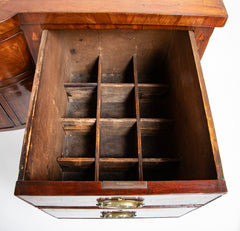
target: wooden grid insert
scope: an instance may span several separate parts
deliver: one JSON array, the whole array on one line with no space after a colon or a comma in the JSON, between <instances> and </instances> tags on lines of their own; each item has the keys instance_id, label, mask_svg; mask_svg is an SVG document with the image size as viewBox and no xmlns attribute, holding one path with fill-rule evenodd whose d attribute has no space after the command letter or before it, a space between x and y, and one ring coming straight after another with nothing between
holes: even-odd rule
<instances>
[{"instance_id":1,"label":"wooden grid insert","mask_svg":"<svg viewBox=\"0 0 240 231\"><path fill-rule=\"evenodd\" d=\"M68 97L68 109L67 118L63 118L61 121L66 135L64 153L57 160L63 171L63 180L92 181L120 181L165 180L174 179L179 160L170 150L171 142L171 132L174 122L168 115L167 101L167 97L169 86L155 76L151 84L151 78L147 79L142 75L139 82L138 75L138 69L137 56L133 55L126 68L121 74L115 74L104 73L102 67L104 60L100 54L98 58L94 64L92 73L83 75L80 73L73 75L70 82L64 84L65 89ZM96 82L91 82L94 78Z\"/></svg>"}]
</instances>

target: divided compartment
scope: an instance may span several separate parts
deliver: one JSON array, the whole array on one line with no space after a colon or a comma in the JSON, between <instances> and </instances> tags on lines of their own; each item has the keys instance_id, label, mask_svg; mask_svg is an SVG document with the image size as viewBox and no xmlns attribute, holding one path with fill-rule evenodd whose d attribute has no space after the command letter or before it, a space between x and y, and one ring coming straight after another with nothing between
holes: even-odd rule
<instances>
[{"instance_id":1,"label":"divided compartment","mask_svg":"<svg viewBox=\"0 0 240 231\"><path fill-rule=\"evenodd\" d=\"M67 93L68 99L68 112L67 117L70 118L96 118L96 114L97 94L97 85L95 84L90 85L88 84L78 84L77 86L73 86L70 84L65 84L65 88Z\"/></svg>"},{"instance_id":2,"label":"divided compartment","mask_svg":"<svg viewBox=\"0 0 240 231\"><path fill-rule=\"evenodd\" d=\"M100 159L100 181L135 181L139 180L138 175L138 161L137 157L136 159L131 158L127 159L122 158L118 159L106 158L108 159Z\"/></svg>"},{"instance_id":3,"label":"divided compartment","mask_svg":"<svg viewBox=\"0 0 240 231\"><path fill-rule=\"evenodd\" d=\"M133 61L132 57L136 52L136 30L127 30L112 29L108 30L100 30L99 37L101 41L100 41L102 60L102 66L101 83L134 83L133 70Z\"/></svg>"},{"instance_id":4,"label":"divided compartment","mask_svg":"<svg viewBox=\"0 0 240 231\"><path fill-rule=\"evenodd\" d=\"M79 70L76 72L71 73L70 79L70 83L95 83L97 82L98 72L98 58L94 60L93 61L89 60L89 63L86 63L85 68L87 69L83 70ZM83 58L80 58L82 59L78 62L82 62L83 60L84 59L84 61L88 62L88 60L87 60ZM70 53L74 53L75 49L71 49L70 52Z\"/></svg>"},{"instance_id":5,"label":"divided compartment","mask_svg":"<svg viewBox=\"0 0 240 231\"><path fill-rule=\"evenodd\" d=\"M152 161L146 160L146 162L143 158L143 180L146 181L161 181L178 180L179 176L178 175L178 168L179 164L178 161L174 160L158 161Z\"/></svg>"},{"instance_id":6,"label":"divided compartment","mask_svg":"<svg viewBox=\"0 0 240 231\"><path fill-rule=\"evenodd\" d=\"M100 122L100 158L138 158L137 144L136 123L136 119L101 119Z\"/></svg>"},{"instance_id":7,"label":"divided compartment","mask_svg":"<svg viewBox=\"0 0 240 231\"><path fill-rule=\"evenodd\" d=\"M59 156L57 160L63 171L63 180L94 180L95 164L95 157L96 123L96 119L73 119L67 118L62 120L62 124L65 131L65 144L64 151L61 158Z\"/></svg>"},{"instance_id":8,"label":"divided compartment","mask_svg":"<svg viewBox=\"0 0 240 231\"><path fill-rule=\"evenodd\" d=\"M97 83L98 73L98 67L99 45L98 46L99 39L99 35L97 30L62 30L59 32L61 37L67 58L69 76L67 81L70 83Z\"/></svg>"},{"instance_id":9,"label":"divided compartment","mask_svg":"<svg viewBox=\"0 0 240 231\"><path fill-rule=\"evenodd\" d=\"M142 150L143 166L143 180L151 181L152 180L172 180L176 178L179 161L179 157L176 156L176 152L174 149L173 131L172 130L174 123L174 121L167 119L140 119L141 137Z\"/></svg>"},{"instance_id":10,"label":"divided compartment","mask_svg":"<svg viewBox=\"0 0 240 231\"><path fill-rule=\"evenodd\" d=\"M140 117L143 118L168 118L170 117L169 108L170 106L169 97L167 93L168 91L168 85L164 84L139 84L138 87L139 97Z\"/></svg>"},{"instance_id":11,"label":"divided compartment","mask_svg":"<svg viewBox=\"0 0 240 231\"><path fill-rule=\"evenodd\" d=\"M101 119L100 122L100 168L99 176L100 180L134 180L138 180L138 153L136 127L136 119Z\"/></svg>"},{"instance_id":12,"label":"divided compartment","mask_svg":"<svg viewBox=\"0 0 240 231\"><path fill-rule=\"evenodd\" d=\"M62 119L63 127L64 125L65 135L65 146L63 156L66 157L86 157L90 158L95 156L95 144L96 128L95 119Z\"/></svg>"},{"instance_id":13,"label":"divided compartment","mask_svg":"<svg viewBox=\"0 0 240 231\"><path fill-rule=\"evenodd\" d=\"M94 181L95 165L95 159L93 158L58 158L58 162L60 165L63 171L62 176L62 180L65 181Z\"/></svg>"},{"instance_id":14,"label":"divided compartment","mask_svg":"<svg viewBox=\"0 0 240 231\"><path fill-rule=\"evenodd\" d=\"M123 59L121 63L115 63L113 67L110 69L109 67L105 70L103 65L103 71L109 72L107 73L103 72L101 76L101 82L104 83L132 83L134 82L133 67L133 59L131 58L129 62L125 62L127 61ZM117 56L113 55L113 60L115 56L116 57ZM104 66L104 63L103 64Z\"/></svg>"},{"instance_id":15,"label":"divided compartment","mask_svg":"<svg viewBox=\"0 0 240 231\"><path fill-rule=\"evenodd\" d=\"M100 117L103 118L136 118L135 101L134 89L134 85L132 84L102 84L101 89L101 113Z\"/></svg>"},{"instance_id":16,"label":"divided compartment","mask_svg":"<svg viewBox=\"0 0 240 231\"><path fill-rule=\"evenodd\" d=\"M174 121L167 119L141 119L140 122L141 135L142 153L143 158L165 158L174 157L173 155L175 152L174 148L173 131Z\"/></svg>"},{"instance_id":17,"label":"divided compartment","mask_svg":"<svg viewBox=\"0 0 240 231\"><path fill-rule=\"evenodd\" d=\"M137 63L138 63L137 67L138 79L138 83L157 84L164 83L168 82L165 72L165 62L168 51L174 32L170 30L144 30L138 33L136 37L137 37Z\"/></svg>"}]
</instances>

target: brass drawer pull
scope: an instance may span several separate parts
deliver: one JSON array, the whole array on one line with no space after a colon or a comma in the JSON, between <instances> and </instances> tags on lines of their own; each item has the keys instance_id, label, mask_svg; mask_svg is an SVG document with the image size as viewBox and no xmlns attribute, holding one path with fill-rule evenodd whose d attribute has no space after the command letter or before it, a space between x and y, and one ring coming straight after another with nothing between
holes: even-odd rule
<instances>
[{"instance_id":1,"label":"brass drawer pull","mask_svg":"<svg viewBox=\"0 0 240 231\"><path fill-rule=\"evenodd\" d=\"M139 208L143 206L143 201L141 200L135 200L119 198L115 198L117 199L113 199L99 200L97 205L99 208L108 209L126 209Z\"/></svg>"},{"instance_id":2,"label":"brass drawer pull","mask_svg":"<svg viewBox=\"0 0 240 231\"><path fill-rule=\"evenodd\" d=\"M102 212L102 213L101 217L104 218L132 218L136 216L136 212Z\"/></svg>"}]
</instances>

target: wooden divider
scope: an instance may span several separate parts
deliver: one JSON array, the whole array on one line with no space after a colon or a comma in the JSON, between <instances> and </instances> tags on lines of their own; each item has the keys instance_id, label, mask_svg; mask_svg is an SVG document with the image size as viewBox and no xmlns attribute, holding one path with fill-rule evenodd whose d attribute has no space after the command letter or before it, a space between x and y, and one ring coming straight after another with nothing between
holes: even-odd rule
<instances>
[{"instance_id":1,"label":"wooden divider","mask_svg":"<svg viewBox=\"0 0 240 231\"><path fill-rule=\"evenodd\" d=\"M102 61L101 54L98 58L98 77L97 96L97 100L96 117L96 137L95 154L95 181L99 181L99 165L100 147L100 122L101 104L101 85L102 67Z\"/></svg>"},{"instance_id":2,"label":"wooden divider","mask_svg":"<svg viewBox=\"0 0 240 231\"><path fill-rule=\"evenodd\" d=\"M134 75L135 93L135 103L136 113L136 117L137 123L136 121L137 127L137 132L138 156L138 162L139 180L142 181L143 181L143 170L142 153L141 135L140 119L139 96L138 81L137 64L137 59L135 54L133 57L133 65Z\"/></svg>"}]
</instances>

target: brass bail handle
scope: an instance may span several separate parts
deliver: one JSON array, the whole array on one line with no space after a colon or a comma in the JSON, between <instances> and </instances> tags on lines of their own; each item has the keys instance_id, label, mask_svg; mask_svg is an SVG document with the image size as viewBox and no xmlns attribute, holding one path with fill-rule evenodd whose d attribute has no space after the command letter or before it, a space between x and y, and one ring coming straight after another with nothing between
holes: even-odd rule
<instances>
[{"instance_id":1,"label":"brass bail handle","mask_svg":"<svg viewBox=\"0 0 240 231\"><path fill-rule=\"evenodd\" d=\"M102 212L102 213L101 217L104 218L134 218L136 216L136 212Z\"/></svg>"},{"instance_id":2,"label":"brass bail handle","mask_svg":"<svg viewBox=\"0 0 240 231\"><path fill-rule=\"evenodd\" d=\"M143 207L143 201L141 200L128 199L120 198L114 198L116 199L111 199L99 200L97 205L99 208L106 209L130 209Z\"/></svg>"}]
</instances>

